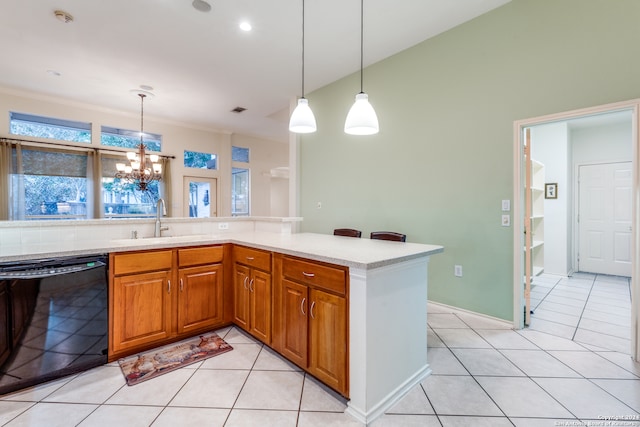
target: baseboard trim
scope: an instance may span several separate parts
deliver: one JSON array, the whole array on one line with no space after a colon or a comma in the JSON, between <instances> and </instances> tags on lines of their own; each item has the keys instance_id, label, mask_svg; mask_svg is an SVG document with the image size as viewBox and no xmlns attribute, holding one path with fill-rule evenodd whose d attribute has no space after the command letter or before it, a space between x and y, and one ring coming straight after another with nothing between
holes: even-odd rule
<instances>
[{"instance_id":1,"label":"baseboard trim","mask_svg":"<svg viewBox=\"0 0 640 427\"><path fill-rule=\"evenodd\" d=\"M433 301L429 300L428 299L428 303L450 310L454 313L456 312L460 312L473 315L494 321L502 323L506 326L514 327L514 322L503 319L465 309Z\"/></svg>"},{"instance_id":2,"label":"baseboard trim","mask_svg":"<svg viewBox=\"0 0 640 427\"><path fill-rule=\"evenodd\" d=\"M345 412L353 417L360 422L368 425L381 416L389 409L395 405L399 401L412 389L420 383L430 375L433 372L427 363L426 365L385 397L368 411L366 412L358 408L351 406L349 401Z\"/></svg>"}]
</instances>

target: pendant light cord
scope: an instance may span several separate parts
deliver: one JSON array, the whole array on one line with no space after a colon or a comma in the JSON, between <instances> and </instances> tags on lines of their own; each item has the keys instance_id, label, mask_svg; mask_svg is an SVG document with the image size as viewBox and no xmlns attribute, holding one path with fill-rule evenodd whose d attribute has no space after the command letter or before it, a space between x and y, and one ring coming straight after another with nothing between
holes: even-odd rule
<instances>
[{"instance_id":1,"label":"pendant light cord","mask_svg":"<svg viewBox=\"0 0 640 427\"><path fill-rule=\"evenodd\" d=\"M364 93L363 90L363 6L364 0L361 0L361 62L361 79L360 77L361 85L361 89L360 93Z\"/></svg>"},{"instance_id":2,"label":"pendant light cord","mask_svg":"<svg viewBox=\"0 0 640 427\"><path fill-rule=\"evenodd\" d=\"M145 94L141 93L139 95L141 99L141 127L140 140L140 144L143 144L143 125L144 109L143 104L144 106L144 99L146 96Z\"/></svg>"},{"instance_id":3,"label":"pendant light cord","mask_svg":"<svg viewBox=\"0 0 640 427\"><path fill-rule=\"evenodd\" d=\"M305 0L302 0L302 98L304 98L305 91L304 87L305 81Z\"/></svg>"}]
</instances>

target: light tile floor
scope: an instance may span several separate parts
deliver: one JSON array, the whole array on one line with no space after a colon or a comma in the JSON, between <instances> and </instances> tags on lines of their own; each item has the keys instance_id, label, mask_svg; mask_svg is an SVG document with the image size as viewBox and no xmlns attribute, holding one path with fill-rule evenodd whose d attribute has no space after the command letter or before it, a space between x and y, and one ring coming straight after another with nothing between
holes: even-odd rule
<instances>
[{"instance_id":1,"label":"light tile floor","mask_svg":"<svg viewBox=\"0 0 640 427\"><path fill-rule=\"evenodd\" d=\"M531 289L531 306L534 312L529 328L570 339L583 344L630 354L630 324L631 318L630 279L626 277L601 275L586 273L577 273L570 277L543 274L534 278Z\"/></svg>"},{"instance_id":2,"label":"light tile floor","mask_svg":"<svg viewBox=\"0 0 640 427\"><path fill-rule=\"evenodd\" d=\"M383 416L371 424L375 427L400 426L505 426L528 427L571 425L640 425L640 365L622 353L579 344L569 339L530 329L514 331L505 323L429 303L428 357L433 373ZM227 328L217 332L235 347L232 351L131 387L126 386L119 367L113 363L87 372L0 397L0 425L7 426L262 426L293 427L362 426L344 412L346 402L273 352L235 328ZM623 417L622 422L606 424L604 417Z\"/></svg>"}]
</instances>

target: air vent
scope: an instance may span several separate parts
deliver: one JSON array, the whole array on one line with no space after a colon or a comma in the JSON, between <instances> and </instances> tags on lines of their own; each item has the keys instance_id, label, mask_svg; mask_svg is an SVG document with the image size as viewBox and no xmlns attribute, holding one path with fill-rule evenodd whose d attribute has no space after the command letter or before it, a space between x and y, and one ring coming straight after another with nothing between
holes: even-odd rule
<instances>
[{"instance_id":1,"label":"air vent","mask_svg":"<svg viewBox=\"0 0 640 427\"><path fill-rule=\"evenodd\" d=\"M241 113L245 111L246 109L247 108L240 107L238 106L231 110L231 112L237 113Z\"/></svg>"}]
</instances>

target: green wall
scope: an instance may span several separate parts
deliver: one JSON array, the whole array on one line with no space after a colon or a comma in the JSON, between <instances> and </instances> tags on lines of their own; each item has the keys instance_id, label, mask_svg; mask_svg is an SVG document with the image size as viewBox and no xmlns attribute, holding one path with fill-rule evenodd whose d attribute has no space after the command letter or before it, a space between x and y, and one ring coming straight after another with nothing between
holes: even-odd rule
<instances>
[{"instance_id":1,"label":"green wall","mask_svg":"<svg viewBox=\"0 0 640 427\"><path fill-rule=\"evenodd\" d=\"M300 138L300 203L303 231L329 233L336 227L358 227L365 235L374 230L391 230L406 233L408 241L443 245L446 251L430 259L429 299L508 320L513 318L513 227L500 227L501 199L513 199L513 124L516 120L640 97L640 0L514 0L504 6L365 69L364 88L379 117L381 131L378 135L357 137L343 134L344 119L359 89L359 74L352 75L308 95L318 123L318 132ZM463 278L453 276L453 264L463 265Z\"/></svg>"}]
</instances>

